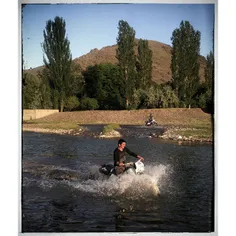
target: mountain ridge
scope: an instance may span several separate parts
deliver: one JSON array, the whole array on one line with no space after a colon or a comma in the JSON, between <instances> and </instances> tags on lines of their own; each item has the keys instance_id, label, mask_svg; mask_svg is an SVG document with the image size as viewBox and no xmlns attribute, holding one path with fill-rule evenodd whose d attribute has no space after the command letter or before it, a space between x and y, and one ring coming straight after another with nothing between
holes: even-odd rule
<instances>
[{"instance_id":1,"label":"mountain ridge","mask_svg":"<svg viewBox=\"0 0 236 236\"><path fill-rule=\"evenodd\" d=\"M152 67L152 80L158 84L165 83L171 80L172 75L170 66L171 64L171 51L172 47L170 45L153 40L148 40L149 46L153 53L152 62L153 60ZM106 46L100 49L94 48L90 50L90 52L83 55L72 60L74 62L81 65L82 70L86 70L87 67L97 64L105 63L118 64L118 60L116 58L116 54L117 44L109 46ZM200 55L199 58L200 67L199 71L200 81L204 81L204 69L206 65L206 58ZM37 75L38 71L41 71L45 66L40 66L32 69L25 70L33 75ZM140 39L135 39L135 53L137 56L138 40Z\"/></svg>"}]
</instances>

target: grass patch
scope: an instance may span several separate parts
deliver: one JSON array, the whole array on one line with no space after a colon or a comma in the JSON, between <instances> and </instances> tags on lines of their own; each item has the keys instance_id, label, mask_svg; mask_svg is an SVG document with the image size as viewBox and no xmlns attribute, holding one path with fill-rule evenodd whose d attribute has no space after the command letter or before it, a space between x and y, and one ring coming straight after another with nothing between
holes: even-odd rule
<instances>
[{"instance_id":1,"label":"grass patch","mask_svg":"<svg viewBox=\"0 0 236 236\"><path fill-rule=\"evenodd\" d=\"M169 127L171 126L185 128L193 128L200 129L205 128L203 129L207 128L205 129L211 128L211 121L209 120L197 120L193 119L195 120L191 120L187 122L181 121L180 120L176 121L174 120L168 123L163 122L162 124L161 122L161 125Z\"/></svg>"},{"instance_id":2,"label":"grass patch","mask_svg":"<svg viewBox=\"0 0 236 236\"><path fill-rule=\"evenodd\" d=\"M22 124L39 124L44 123L48 123L50 122L45 122L37 120L27 120L22 122L24 123Z\"/></svg>"},{"instance_id":3,"label":"grass patch","mask_svg":"<svg viewBox=\"0 0 236 236\"><path fill-rule=\"evenodd\" d=\"M102 133L105 134L109 133L114 130L119 129L120 129L120 125L119 124L111 123L113 124L109 124L105 126L104 127Z\"/></svg>"},{"instance_id":4,"label":"grass patch","mask_svg":"<svg viewBox=\"0 0 236 236\"><path fill-rule=\"evenodd\" d=\"M204 129L211 128L211 121L210 119L206 120L203 120L195 119L191 122L190 122L189 126L201 129L204 128Z\"/></svg>"},{"instance_id":5,"label":"grass patch","mask_svg":"<svg viewBox=\"0 0 236 236\"><path fill-rule=\"evenodd\" d=\"M211 138L212 136L212 131L211 127L200 127L196 128L188 128L177 131L175 132L182 136L188 137L193 136L191 137L206 138Z\"/></svg>"},{"instance_id":6,"label":"grass patch","mask_svg":"<svg viewBox=\"0 0 236 236\"><path fill-rule=\"evenodd\" d=\"M73 129L77 129L79 128L78 124L74 123L62 122L50 122L34 121L36 120L32 121L26 122L23 124L28 124L33 126L34 127L46 129L61 129L66 130Z\"/></svg>"}]
</instances>

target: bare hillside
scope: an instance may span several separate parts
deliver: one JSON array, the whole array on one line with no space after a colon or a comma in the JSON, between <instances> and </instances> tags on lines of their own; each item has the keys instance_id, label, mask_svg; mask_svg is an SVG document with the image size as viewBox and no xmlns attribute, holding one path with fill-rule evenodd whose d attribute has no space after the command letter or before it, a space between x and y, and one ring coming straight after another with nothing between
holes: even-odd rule
<instances>
[{"instance_id":1,"label":"bare hillside","mask_svg":"<svg viewBox=\"0 0 236 236\"><path fill-rule=\"evenodd\" d=\"M148 40L150 49L152 50L153 54L152 77L153 81L159 84L166 82L171 80L172 73L170 68L171 60L171 51L172 47L166 44L156 41ZM78 58L75 58L73 61L81 65L82 69L85 70L89 66L102 63L108 63L117 64L118 62L116 58L116 54L117 44L112 46L108 46L103 48L99 50L97 49L93 49L88 53ZM203 82L204 78L204 69L206 65L206 61L204 57L200 55L199 59L200 65L200 78ZM39 67L26 71L33 74L37 76L37 72L43 69L43 65ZM135 51L137 55L137 39L136 44Z\"/></svg>"}]
</instances>

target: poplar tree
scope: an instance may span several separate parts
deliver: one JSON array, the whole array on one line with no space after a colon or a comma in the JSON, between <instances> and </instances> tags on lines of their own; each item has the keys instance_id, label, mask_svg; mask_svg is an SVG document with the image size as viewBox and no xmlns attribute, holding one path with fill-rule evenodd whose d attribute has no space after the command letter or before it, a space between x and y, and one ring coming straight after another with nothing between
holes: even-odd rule
<instances>
[{"instance_id":1,"label":"poplar tree","mask_svg":"<svg viewBox=\"0 0 236 236\"><path fill-rule=\"evenodd\" d=\"M135 86L136 67L135 69L136 59L134 50L135 42L135 30L131 27L129 25L126 21L120 20L118 26L118 30L117 43L118 47L116 51L116 58L118 59L118 63L120 70L121 76L124 80L126 108L127 109L129 108L132 102L131 100L134 92Z\"/></svg>"},{"instance_id":2,"label":"poplar tree","mask_svg":"<svg viewBox=\"0 0 236 236\"><path fill-rule=\"evenodd\" d=\"M49 71L49 75L55 95L56 93L58 97L53 99L59 99L59 103L60 111L63 112L64 104L68 90L69 84L70 84L69 79L71 70L72 56L70 50L70 44L67 38L66 33L66 24L64 19L56 16L54 21L50 20L47 21L45 30L43 32L44 39L43 46L43 50L44 54L43 60L46 67Z\"/></svg>"},{"instance_id":3,"label":"poplar tree","mask_svg":"<svg viewBox=\"0 0 236 236\"><path fill-rule=\"evenodd\" d=\"M211 112L212 114L214 111L214 56L212 50L207 56L207 58L205 70L205 84L207 89L206 96L205 95L206 99L207 110Z\"/></svg>"},{"instance_id":4,"label":"poplar tree","mask_svg":"<svg viewBox=\"0 0 236 236\"><path fill-rule=\"evenodd\" d=\"M137 68L138 77L138 81L139 85L138 88L144 89L144 90L148 88L151 84L152 72L152 50L149 48L147 40L140 39L138 43L138 53L136 66Z\"/></svg>"},{"instance_id":5,"label":"poplar tree","mask_svg":"<svg viewBox=\"0 0 236 236\"><path fill-rule=\"evenodd\" d=\"M212 51L210 51L210 52L207 56L206 61L205 74L204 73L205 77L205 82L208 89L212 90L213 86L214 78L214 56Z\"/></svg>"},{"instance_id":6,"label":"poplar tree","mask_svg":"<svg viewBox=\"0 0 236 236\"><path fill-rule=\"evenodd\" d=\"M200 78L199 77L199 69L200 65L198 60L200 52L200 32L194 30L193 26L187 21L181 21L180 27L174 30L171 37L172 43L172 56L171 60L172 80L172 84L174 89L175 89L179 99L183 106L191 105L193 101L193 97L196 92L199 85Z\"/></svg>"}]
</instances>

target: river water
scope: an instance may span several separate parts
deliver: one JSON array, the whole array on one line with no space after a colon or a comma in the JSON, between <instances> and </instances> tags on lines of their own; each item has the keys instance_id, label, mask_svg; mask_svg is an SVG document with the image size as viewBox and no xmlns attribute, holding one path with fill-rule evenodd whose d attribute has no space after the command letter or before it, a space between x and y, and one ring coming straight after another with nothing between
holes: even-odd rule
<instances>
[{"instance_id":1,"label":"river water","mask_svg":"<svg viewBox=\"0 0 236 236\"><path fill-rule=\"evenodd\" d=\"M112 154L117 145L117 138L109 139L100 139L87 136L83 137L66 135L45 134L30 132L24 132L22 136L22 202L22 232L210 232L214 231L214 173L213 146L209 144L186 144L160 140L158 138L136 137L130 136L125 138L130 149L144 157L145 173L137 176L124 175L118 179L108 179L97 171L102 163L113 163ZM135 161L134 157L128 157L128 161Z\"/></svg>"}]
</instances>

